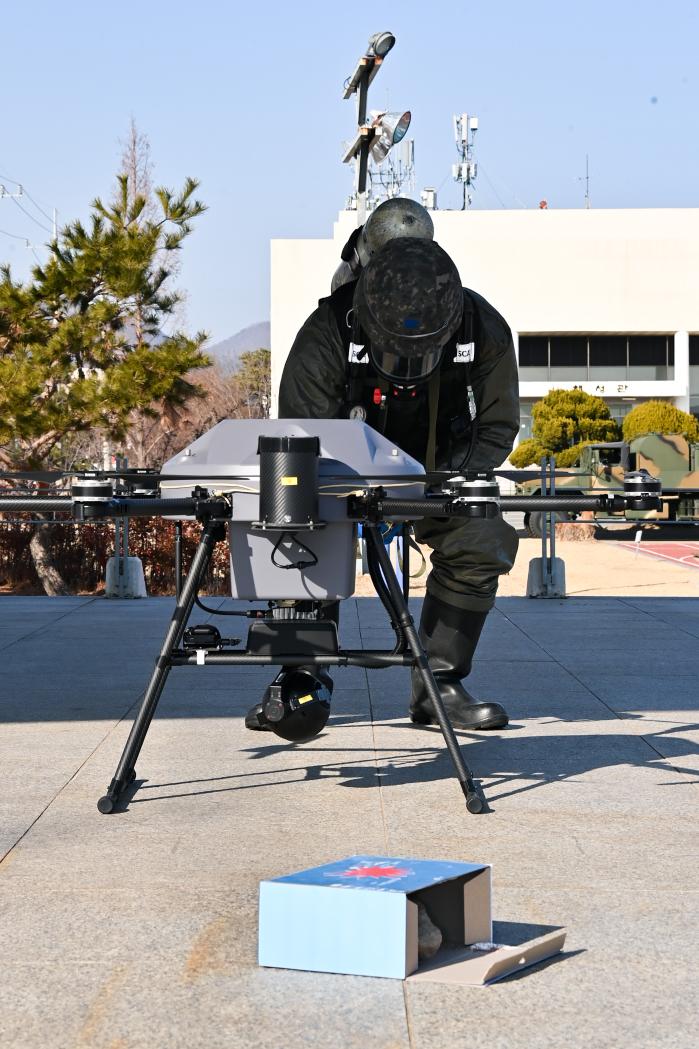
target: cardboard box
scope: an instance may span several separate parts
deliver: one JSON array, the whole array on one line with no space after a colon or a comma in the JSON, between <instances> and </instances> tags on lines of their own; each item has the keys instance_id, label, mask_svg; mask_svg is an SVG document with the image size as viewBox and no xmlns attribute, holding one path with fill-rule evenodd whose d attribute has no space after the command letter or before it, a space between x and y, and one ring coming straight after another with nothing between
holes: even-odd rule
<instances>
[{"instance_id":1,"label":"cardboard box","mask_svg":"<svg viewBox=\"0 0 699 1049\"><path fill-rule=\"evenodd\" d=\"M422 860L377 856L356 856L268 881L260 884L259 927L259 964L263 966L368 976L473 984L488 983L552 955L562 948L566 932L558 929L516 946L492 944L491 895L491 869L488 864ZM418 903L424 903L434 923L442 930L444 944L435 957L418 966Z\"/></svg>"}]
</instances>

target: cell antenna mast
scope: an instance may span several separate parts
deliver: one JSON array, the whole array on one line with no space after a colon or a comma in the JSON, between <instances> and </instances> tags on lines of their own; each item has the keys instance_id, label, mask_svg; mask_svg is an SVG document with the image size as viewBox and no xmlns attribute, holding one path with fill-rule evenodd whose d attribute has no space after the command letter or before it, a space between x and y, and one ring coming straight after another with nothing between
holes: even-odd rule
<instances>
[{"instance_id":1,"label":"cell antenna mast","mask_svg":"<svg viewBox=\"0 0 699 1049\"><path fill-rule=\"evenodd\" d=\"M371 197L372 203L399 196L406 192L412 195L415 191L414 139L403 138L385 159L385 163L379 166L370 161L369 168L369 180L371 188Z\"/></svg>"},{"instance_id":2,"label":"cell antenna mast","mask_svg":"<svg viewBox=\"0 0 699 1049\"><path fill-rule=\"evenodd\" d=\"M454 180L461 183L463 188L463 195L462 210L469 208L472 202L471 189L477 176L477 164L474 159L474 138L479 126L478 117L464 113L453 117L456 145L460 160L452 166L452 173Z\"/></svg>"},{"instance_id":3,"label":"cell antenna mast","mask_svg":"<svg viewBox=\"0 0 699 1049\"><path fill-rule=\"evenodd\" d=\"M585 181L585 209L591 209L589 186L590 179L589 176L589 155L586 153L586 173L583 179L582 175L579 179L579 181Z\"/></svg>"}]
</instances>

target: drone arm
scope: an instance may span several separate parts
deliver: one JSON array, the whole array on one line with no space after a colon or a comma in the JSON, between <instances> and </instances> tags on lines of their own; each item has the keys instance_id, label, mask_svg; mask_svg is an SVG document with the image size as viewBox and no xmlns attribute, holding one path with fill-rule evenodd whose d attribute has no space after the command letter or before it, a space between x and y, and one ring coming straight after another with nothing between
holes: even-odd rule
<instances>
[{"instance_id":1,"label":"drone arm","mask_svg":"<svg viewBox=\"0 0 699 1049\"><path fill-rule=\"evenodd\" d=\"M73 505L73 500L69 497L37 497L28 496L24 497L6 497L0 498L0 512L14 511L21 512L31 511L36 512L65 511L71 512Z\"/></svg>"}]
</instances>

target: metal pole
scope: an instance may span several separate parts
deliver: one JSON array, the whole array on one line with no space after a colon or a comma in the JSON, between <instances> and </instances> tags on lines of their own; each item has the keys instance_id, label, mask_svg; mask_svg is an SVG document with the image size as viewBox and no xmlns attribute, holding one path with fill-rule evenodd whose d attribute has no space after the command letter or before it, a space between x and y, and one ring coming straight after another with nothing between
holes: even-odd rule
<instances>
[{"instance_id":1,"label":"metal pole","mask_svg":"<svg viewBox=\"0 0 699 1049\"><path fill-rule=\"evenodd\" d=\"M548 514L545 510L541 515L541 571L542 585L545 593L548 593L548 576L547 553L548 545L547 538ZM548 492L547 483L547 458L546 456L541 459L541 492L543 496L547 496Z\"/></svg>"},{"instance_id":2,"label":"metal pole","mask_svg":"<svg viewBox=\"0 0 699 1049\"><path fill-rule=\"evenodd\" d=\"M129 555L129 518L125 516L122 523L123 557L123 570L125 571L126 566ZM119 468L125 472L128 470L128 458L125 456L121 456L120 461Z\"/></svg>"},{"instance_id":3,"label":"metal pole","mask_svg":"<svg viewBox=\"0 0 699 1049\"><path fill-rule=\"evenodd\" d=\"M114 555L117 560L118 576L123 578L124 572L123 543L123 536L124 518L115 518L115 548Z\"/></svg>"},{"instance_id":4,"label":"metal pole","mask_svg":"<svg viewBox=\"0 0 699 1049\"><path fill-rule=\"evenodd\" d=\"M369 136L365 135L362 139L356 161L357 181L357 225L362 225L366 218L366 187L368 170ZM368 64L363 68L357 90L357 121L358 127L362 127L366 122L370 68Z\"/></svg>"},{"instance_id":5,"label":"metal pole","mask_svg":"<svg viewBox=\"0 0 699 1049\"><path fill-rule=\"evenodd\" d=\"M549 576L552 589L554 584L555 547L556 537L556 515L554 511L551 511L549 516L550 538L550 571ZM550 457L550 477L549 494L552 499L555 495L555 470L556 462L555 455Z\"/></svg>"},{"instance_id":6,"label":"metal pole","mask_svg":"<svg viewBox=\"0 0 699 1049\"><path fill-rule=\"evenodd\" d=\"M174 550L175 558L175 597L179 599L182 587L182 537L183 527L181 519L175 522L175 546Z\"/></svg>"}]
</instances>

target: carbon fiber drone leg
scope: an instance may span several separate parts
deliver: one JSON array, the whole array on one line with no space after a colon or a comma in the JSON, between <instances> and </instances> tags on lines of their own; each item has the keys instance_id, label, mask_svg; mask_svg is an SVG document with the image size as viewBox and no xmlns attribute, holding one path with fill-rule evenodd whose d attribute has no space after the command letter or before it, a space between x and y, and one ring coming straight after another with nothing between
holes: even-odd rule
<instances>
[{"instance_id":1,"label":"carbon fiber drone leg","mask_svg":"<svg viewBox=\"0 0 699 1049\"><path fill-rule=\"evenodd\" d=\"M159 656L114 776L105 795L98 800L97 807L102 814L112 813L122 792L135 778L135 765L166 682L170 669L172 652L180 642L192 610L195 598L208 567L215 545L225 535L225 526L219 521L209 520L204 527L189 571L179 594L173 615Z\"/></svg>"},{"instance_id":2,"label":"carbon fiber drone leg","mask_svg":"<svg viewBox=\"0 0 699 1049\"><path fill-rule=\"evenodd\" d=\"M383 577L405 638L415 661L415 665L422 677L425 689L433 703L439 725L455 768L458 780L465 797L468 811L475 814L484 810L484 803L480 790L464 760L452 726L444 707L439 689L431 670L417 631L381 536L376 526L366 524L364 528L367 539L371 546L382 571Z\"/></svg>"}]
</instances>

